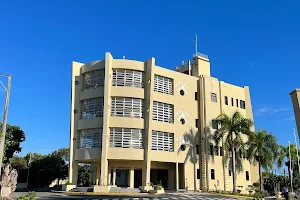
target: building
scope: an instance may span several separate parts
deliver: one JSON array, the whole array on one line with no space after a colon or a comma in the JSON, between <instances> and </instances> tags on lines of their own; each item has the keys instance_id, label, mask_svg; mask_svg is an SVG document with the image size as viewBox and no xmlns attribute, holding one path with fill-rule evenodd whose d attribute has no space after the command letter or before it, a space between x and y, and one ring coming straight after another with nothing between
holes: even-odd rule
<instances>
[{"instance_id":1,"label":"building","mask_svg":"<svg viewBox=\"0 0 300 200\"><path fill-rule=\"evenodd\" d=\"M207 56L199 53L187 65L183 64L174 71L157 66L153 57L144 62L122 59L114 59L110 53L105 53L105 59L85 64L76 62L72 63L72 94L69 179L72 184L77 182L78 163L91 163L94 168L94 191L109 191L110 185L125 186L136 188L149 189L149 183L161 183L165 189L185 189L192 190L201 188L212 190L232 190L232 178L228 163L223 156L223 148L208 141L208 134L212 134L215 127L209 128L212 120L222 112L230 114L238 110L248 118L253 119L249 88L232 85L211 77L209 60ZM245 159L243 165L244 170L237 175L237 184L241 190L246 191L247 187L258 180L258 167L251 164ZM190 137L198 138L199 144L191 146L192 141L186 141ZM188 137L183 136L190 133Z\"/></svg>"},{"instance_id":2,"label":"building","mask_svg":"<svg viewBox=\"0 0 300 200\"><path fill-rule=\"evenodd\" d=\"M292 100L294 111L294 113L296 121L297 127L299 137L300 139L300 131L299 133L300 127L300 89L297 89L293 90L290 94Z\"/></svg>"}]
</instances>

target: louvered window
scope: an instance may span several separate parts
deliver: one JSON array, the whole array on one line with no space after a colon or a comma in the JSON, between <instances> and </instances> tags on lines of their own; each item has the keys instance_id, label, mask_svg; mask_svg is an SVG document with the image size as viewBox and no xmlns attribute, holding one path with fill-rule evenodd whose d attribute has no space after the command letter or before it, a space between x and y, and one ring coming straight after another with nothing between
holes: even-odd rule
<instances>
[{"instance_id":1,"label":"louvered window","mask_svg":"<svg viewBox=\"0 0 300 200\"><path fill-rule=\"evenodd\" d=\"M157 75L155 75L154 78L154 91L167 94L171 94L172 96L173 92L173 79Z\"/></svg>"},{"instance_id":2,"label":"louvered window","mask_svg":"<svg viewBox=\"0 0 300 200\"><path fill-rule=\"evenodd\" d=\"M81 101L81 118L90 118L99 117L103 117L103 109L104 103L103 98L97 98L93 99L89 99Z\"/></svg>"},{"instance_id":3,"label":"louvered window","mask_svg":"<svg viewBox=\"0 0 300 200\"><path fill-rule=\"evenodd\" d=\"M143 99L131 98L113 97L112 99L112 103L111 116L129 117L138 118L143 118L143 111L144 107L143 103Z\"/></svg>"},{"instance_id":4,"label":"louvered window","mask_svg":"<svg viewBox=\"0 0 300 200\"><path fill-rule=\"evenodd\" d=\"M173 105L165 103L159 102L154 101L153 104L153 120L160 121L160 122L164 122L173 123Z\"/></svg>"},{"instance_id":5,"label":"louvered window","mask_svg":"<svg viewBox=\"0 0 300 200\"><path fill-rule=\"evenodd\" d=\"M156 131L152 131L152 150L158 150L172 152L174 151L173 144L173 133L163 132Z\"/></svg>"},{"instance_id":6,"label":"louvered window","mask_svg":"<svg viewBox=\"0 0 300 200\"><path fill-rule=\"evenodd\" d=\"M105 74L104 70L97 70L95 71L88 72L84 74L83 73L84 80L83 85L84 89L94 88L99 87L103 87L104 85Z\"/></svg>"},{"instance_id":7,"label":"louvered window","mask_svg":"<svg viewBox=\"0 0 300 200\"><path fill-rule=\"evenodd\" d=\"M111 128L110 131L110 147L132 148L141 149L143 148L143 130L141 129L120 128Z\"/></svg>"},{"instance_id":8,"label":"louvered window","mask_svg":"<svg viewBox=\"0 0 300 200\"><path fill-rule=\"evenodd\" d=\"M102 129L86 129L88 130L83 130L80 132L79 147L80 149L85 148L101 148L102 144Z\"/></svg>"},{"instance_id":9,"label":"louvered window","mask_svg":"<svg viewBox=\"0 0 300 200\"><path fill-rule=\"evenodd\" d=\"M118 86L137 87L142 88L144 87L143 82L143 72L139 71L131 70L117 69L113 69L113 76L112 85L114 86Z\"/></svg>"}]
</instances>

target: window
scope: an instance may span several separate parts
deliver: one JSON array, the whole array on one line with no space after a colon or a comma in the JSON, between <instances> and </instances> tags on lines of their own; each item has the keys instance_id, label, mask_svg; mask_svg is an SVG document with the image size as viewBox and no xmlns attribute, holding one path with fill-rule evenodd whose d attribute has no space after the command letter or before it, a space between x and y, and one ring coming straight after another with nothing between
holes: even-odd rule
<instances>
[{"instance_id":1,"label":"window","mask_svg":"<svg viewBox=\"0 0 300 200\"><path fill-rule=\"evenodd\" d=\"M217 102L217 97L216 93L211 93L211 101L213 102Z\"/></svg>"},{"instance_id":2,"label":"window","mask_svg":"<svg viewBox=\"0 0 300 200\"><path fill-rule=\"evenodd\" d=\"M228 105L228 98L229 97L225 96L225 105Z\"/></svg>"},{"instance_id":3,"label":"window","mask_svg":"<svg viewBox=\"0 0 300 200\"><path fill-rule=\"evenodd\" d=\"M152 145L151 149L153 150L157 150L164 151L173 152L173 133L163 132L156 131L152 131Z\"/></svg>"},{"instance_id":4,"label":"window","mask_svg":"<svg viewBox=\"0 0 300 200\"><path fill-rule=\"evenodd\" d=\"M200 169L197 169L197 179L200 179Z\"/></svg>"},{"instance_id":5,"label":"window","mask_svg":"<svg viewBox=\"0 0 300 200\"><path fill-rule=\"evenodd\" d=\"M143 101L142 99L132 98L114 97L112 97L111 116L128 117L139 118L143 118L143 114L144 106Z\"/></svg>"},{"instance_id":6,"label":"window","mask_svg":"<svg viewBox=\"0 0 300 200\"><path fill-rule=\"evenodd\" d=\"M234 99L232 97L231 100L232 106L234 106Z\"/></svg>"},{"instance_id":7,"label":"window","mask_svg":"<svg viewBox=\"0 0 300 200\"><path fill-rule=\"evenodd\" d=\"M215 155L217 155L218 157L219 153L219 147L217 146L213 147L215 148Z\"/></svg>"},{"instance_id":8,"label":"window","mask_svg":"<svg viewBox=\"0 0 300 200\"><path fill-rule=\"evenodd\" d=\"M231 176L231 170L227 171L229 172L229 176Z\"/></svg>"},{"instance_id":9,"label":"window","mask_svg":"<svg viewBox=\"0 0 300 200\"><path fill-rule=\"evenodd\" d=\"M197 102L198 98L198 92L195 92L195 99Z\"/></svg>"},{"instance_id":10,"label":"window","mask_svg":"<svg viewBox=\"0 0 300 200\"><path fill-rule=\"evenodd\" d=\"M214 180L215 180L215 170L213 169L211 169L211 179Z\"/></svg>"},{"instance_id":11,"label":"window","mask_svg":"<svg viewBox=\"0 0 300 200\"><path fill-rule=\"evenodd\" d=\"M210 145L210 155L214 155L214 150L213 145Z\"/></svg>"},{"instance_id":12,"label":"window","mask_svg":"<svg viewBox=\"0 0 300 200\"><path fill-rule=\"evenodd\" d=\"M240 108L245 109L245 101L241 100L240 101Z\"/></svg>"},{"instance_id":13,"label":"window","mask_svg":"<svg viewBox=\"0 0 300 200\"><path fill-rule=\"evenodd\" d=\"M139 71L131 70L117 69L113 69L113 76L112 85L115 86L121 86L134 87L143 88L144 86L144 80L143 82L144 77L143 72Z\"/></svg>"},{"instance_id":14,"label":"window","mask_svg":"<svg viewBox=\"0 0 300 200\"><path fill-rule=\"evenodd\" d=\"M199 145L196 145L196 154L199 154Z\"/></svg>"},{"instance_id":15,"label":"window","mask_svg":"<svg viewBox=\"0 0 300 200\"><path fill-rule=\"evenodd\" d=\"M154 91L166 94L168 94L172 95L173 93L173 79L157 75L155 75L154 78Z\"/></svg>"},{"instance_id":16,"label":"window","mask_svg":"<svg viewBox=\"0 0 300 200\"><path fill-rule=\"evenodd\" d=\"M90 118L99 117L103 117L103 109L104 103L103 98L97 98L93 99L89 99L81 101L81 118Z\"/></svg>"},{"instance_id":17,"label":"window","mask_svg":"<svg viewBox=\"0 0 300 200\"><path fill-rule=\"evenodd\" d=\"M223 156L223 147L220 147L220 156Z\"/></svg>"},{"instance_id":18,"label":"window","mask_svg":"<svg viewBox=\"0 0 300 200\"><path fill-rule=\"evenodd\" d=\"M173 123L173 105L165 103L159 102L154 101L153 104L153 114L152 118L157 121L164 122Z\"/></svg>"},{"instance_id":19,"label":"window","mask_svg":"<svg viewBox=\"0 0 300 200\"><path fill-rule=\"evenodd\" d=\"M79 143L78 147L79 149L86 148L101 148L102 144L102 129L87 129L85 130L81 130L79 134Z\"/></svg>"},{"instance_id":20,"label":"window","mask_svg":"<svg viewBox=\"0 0 300 200\"><path fill-rule=\"evenodd\" d=\"M212 128L214 129L218 129L218 121L216 120L212 120Z\"/></svg>"},{"instance_id":21,"label":"window","mask_svg":"<svg viewBox=\"0 0 300 200\"><path fill-rule=\"evenodd\" d=\"M138 149L142 149L143 147L143 130L141 129L120 128L111 128L110 131L110 147L132 148Z\"/></svg>"},{"instance_id":22,"label":"window","mask_svg":"<svg viewBox=\"0 0 300 200\"><path fill-rule=\"evenodd\" d=\"M199 127L199 120L197 118L195 121L195 126L198 127Z\"/></svg>"},{"instance_id":23,"label":"window","mask_svg":"<svg viewBox=\"0 0 300 200\"><path fill-rule=\"evenodd\" d=\"M249 181L249 171L246 171L246 180Z\"/></svg>"},{"instance_id":24,"label":"window","mask_svg":"<svg viewBox=\"0 0 300 200\"><path fill-rule=\"evenodd\" d=\"M240 100L236 99L236 107L239 107L239 101Z\"/></svg>"},{"instance_id":25,"label":"window","mask_svg":"<svg viewBox=\"0 0 300 200\"><path fill-rule=\"evenodd\" d=\"M105 71L103 70L96 70L94 71L88 72L83 74L83 88L86 89L99 87L103 87L104 85L105 75Z\"/></svg>"}]
</instances>

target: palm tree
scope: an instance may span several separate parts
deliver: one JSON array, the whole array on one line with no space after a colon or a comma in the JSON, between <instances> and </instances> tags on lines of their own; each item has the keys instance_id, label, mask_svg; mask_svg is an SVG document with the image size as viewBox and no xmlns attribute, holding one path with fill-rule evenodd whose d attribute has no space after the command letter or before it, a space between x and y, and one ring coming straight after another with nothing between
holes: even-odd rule
<instances>
[{"instance_id":1,"label":"palm tree","mask_svg":"<svg viewBox=\"0 0 300 200\"><path fill-rule=\"evenodd\" d=\"M189 131L184 134L184 138L185 144L188 148L187 156L186 156L184 164L189 159L192 164L193 164L194 168L194 189L196 192L197 186L196 187L197 176L197 171L196 167L198 160L197 150L197 146L199 143L200 139L200 135L198 131L196 132L194 132L191 128ZM180 148L179 147L178 154L180 150L183 150Z\"/></svg>"},{"instance_id":2,"label":"palm tree","mask_svg":"<svg viewBox=\"0 0 300 200\"><path fill-rule=\"evenodd\" d=\"M278 157L277 164L280 169L284 164L287 166L289 174L289 178L291 178L290 175L290 167L289 163L290 159L289 152L289 146L287 145L286 147L281 145L279 147L278 153ZM297 152L295 143L290 145L291 151L292 167L292 169L295 164L296 166L297 160Z\"/></svg>"},{"instance_id":3,"label":"palm tree","mask_svg":"<svg viewBox=\"0 0 300 200\"><path fill-rule=\"evenodd\" d=\"M237 111L236 110L231 117L224 113L220 115L215 119L214 120L219 124L218 128L213 136L213 139L217 145L222 141L223 143L223 147L226 152L230 152L232 153L232 157L231 161L232 161L233 183L233 192L236 192L236 151L239 150L243 150L244 148L245 143L243 139L243 135L249 135L250 133L250 129L253 125L253 121L249 119L243 117L241 113Z\"/></svg>"},{"instance_id":4,"label":"palm tree","mask_svg":"<svg viewBox=\"0 0 300 200\"><path fill-rule=\"evenodd\" d=\"M271 169L276 158L277 154L278 147L276 138L273 134L269 133L265 130L259 130L261 131L254 132L250 134L247 143L246 143L248 150L247 158L251 161L257 162L259 164L259 168L260 182L261 191L263 191L263 181L262 168L266 170Z\"/></svg>"}]
</instances>

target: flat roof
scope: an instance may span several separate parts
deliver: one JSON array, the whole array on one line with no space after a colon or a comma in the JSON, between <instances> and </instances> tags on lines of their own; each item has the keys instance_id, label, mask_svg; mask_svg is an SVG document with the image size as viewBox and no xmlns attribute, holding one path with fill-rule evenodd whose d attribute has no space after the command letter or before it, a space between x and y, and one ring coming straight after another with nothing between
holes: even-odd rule
<instances>
[{"instance_id":1,"label":"flat roof","mask_svg":"<svg viewBox=\"0 0 300 200\"><path fill-rule=\"evenodd\" d=\"M300 92L300 88L298 88L294 89L291 93L290 91L290 95L291 95L296 92Z\"/></svg>"}]
</instances>

